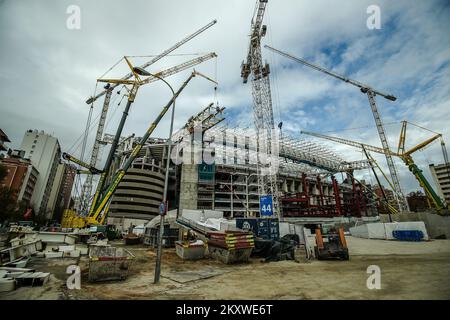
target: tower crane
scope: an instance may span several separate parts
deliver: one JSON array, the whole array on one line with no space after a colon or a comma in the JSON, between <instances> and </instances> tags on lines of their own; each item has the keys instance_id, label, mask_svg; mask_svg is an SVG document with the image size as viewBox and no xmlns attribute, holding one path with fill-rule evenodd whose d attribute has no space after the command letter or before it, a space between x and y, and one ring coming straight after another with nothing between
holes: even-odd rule
<instances>
[{"instance_id":1,"label":"tower crane","mask_svg":"<svg viewBox=\"0 0 450 320\"><path fill-rule=\"evenodd\" d=\"M91 155L90 162L89 161L91 167L95 167L97 164L99 151L101 143L107 114L112 93L116 87L121 84L112 84L107 83L105 86L103 91L94 96L87 99L86 103L92 105L99 98L104 95L105 96L94 143ZM217 23L217 20L213 20L193 33L189 35L149 61L148 61L139 67L144 69L152 65L176 49L180 47ZM92 192L93 176L92 174L88 174L82 188L81 200L82 210L86 209L86 205L88 202ZM189 68L194 65L186 65L186 68L178 67L176 72L172 73L168 72L166 76L168 76L185 69ZM123 77L122 80L126 80L132 77L134 73L129 73Z\"/></svg>"},{"instance_id":2,"label":"tower crane","mask_svg":"<svg viewBox=\"0 0 450 320\"><path fill-rule=\"evenodd\" d=\"M269 74L270 70L268 63L263 64L261 52L261 38L265 36L267 29L266 25L262 25L264 14L268 0L257 0L253 17L251 23L250 41L246 61L243 61L241 67L241 76L243 79L243 83L247 83L249 77L251 74L254 120L257 136L257 159L258 191L260 196L272 196L272 214L280 217L281 213L278 197L278 189L276 173L272 162L278 160L278 154L276 154L277 143L273 140L274 136L274 124Z\"/></svg>"},{"instance_id":3,"label":"tower crane","mask_svg":"<svg viewBox=\"0 0 450 320\"><path fill-rule=\"evenodd\" d=\"M281 55L304 65L338 79L355 86L359 88L361 92L367 95L372 112L376 125L388 166L391 177L394 187L394 192L399 206L402 211L408 210L408 203L401 189L395 165L393 161L389 146L380 114L378 110L375 97L378 95L390 101L396 101L396 97L390 94L386 94L372 88L368 85L335 73L317 65L311 63L305 60L291 55L287 53L269 46L265 45L266 48Z\"/></svg>"},{"instance_id":4,"label":"tower crane","mask_svg":"<svg viewBox=\"0 0 450 320\"><path fill-rule=\"evenodd\" d=\"M390 150L342 138L334 137L312 132L304 131L300 133L309 135L339 143L348 145L368 151L384 154L388 152L390 156L394 156L398 157L402 160L419 183L419 185L423 188L429 202L440 212L449 209L445 201L439 197L423 174L421 169L415 164L412 157L412 153L422 149L437 139L442 139L442 134L437 133L432 137L422 142L408 150L405 149L406 127L406 121L403 122L399 140L398 151L394 152Z\"/></svg>"}]
</instances>

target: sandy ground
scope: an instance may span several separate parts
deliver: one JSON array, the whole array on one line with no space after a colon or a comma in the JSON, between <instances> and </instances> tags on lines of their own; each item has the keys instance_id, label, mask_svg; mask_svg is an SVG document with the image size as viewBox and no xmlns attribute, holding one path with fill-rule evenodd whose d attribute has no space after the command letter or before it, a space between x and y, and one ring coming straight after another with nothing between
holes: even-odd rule
<instances>
[{"instance_id":1,"label":"sandy ground","mask_svg":"<svg viewBox=\"0 0 450 320\"><path fill-rule=\"evenodd\" d=\"M450 299L450 240L438 240L426 242L405 242L378 240L371 240L347 237L350 254L350 261L314 261L306 263L299 263L288 261L264 263L257 259L252 259L248 264L226 265L211 259L196 261L181 261L176 255L174 249L166 249L163 255L162 276L160 284L153 285L155 257L154 251L141 246L126 247L135 254L136 259L128 278L123 281L100 283L91 283L87 282L88 264L86 257L79 260L55 259L34 259L32 266L41 271L52 272L52 278L44 287L20 288L12 292L0 295L0 299ZM78 262L82 270L82 290L68 290L65 284L67 276L65 270L67 266ZM366 285L368 276L366 268L370 265L378 265L381 270L381 290L369 290Z\"/></svg>"}]
</instances>

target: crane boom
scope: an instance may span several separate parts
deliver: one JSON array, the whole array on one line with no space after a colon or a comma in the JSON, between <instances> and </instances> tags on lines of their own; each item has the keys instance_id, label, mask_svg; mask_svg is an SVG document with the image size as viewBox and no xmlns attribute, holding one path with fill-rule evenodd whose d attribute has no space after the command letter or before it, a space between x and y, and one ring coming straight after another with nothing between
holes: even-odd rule
<instances>
[{"instance_id":1,"label":"crane boom","mask_svg":"<svg viewBox=\"0 0 450 320\"><path fill-rule=\"evenodd\" d=\"M363 90L369 90L376 94L381 96L391 101L396 101L397 98L391 94L387 94L372 88L368 85L336 73L314 64L307 61L301 58L296 57L292 55L267 45L263 46L270 50L288 58L302 64L311 68L329 75L343 81L353 85Z\"/></svg>"},{"instance_id":2,"label":"crane boom","mask_svg":"<svg viewBox=\"0 0 450 320\"><path fill-rule=\"evenodd\" d=\"M162 58L181 46L217 23L217 20L214 20L209 23L183 39L175 44L171 47L149 61L140 66L142 68L146 68L158 61ZM91 104L100 97L106 94L106 89L95 96L87 99L86 103ZM121 80L125 80L130 79L133 75L132 71L128 74L121 78ZM119 84L112 85L112 90L114 90Z\"/></svg>"},{"instance_id":3,"label":"crane boom","mask_svg":"<svg viewBox=\"0 0 450 320\"><path fill-rule=\"evenodd\" d=\"M266 48L295 61L309 67L333 77L355 86L359 88L361 92L367 95L377 129L382 145L392 180L396 199L402 211L408 210L409 208L406 198L402 192L395 165L392 158L391 153L385 131L376 103L375 96L379 95L390 101L395 101L396 97L390 94L386 94L377 90L376 90L365 84L338 74L300 58L292 56L292 55L266 45L265 48Z\"/></svg>"},{"instance_id":4,"label":"crane boom","mask_svg":"<svg viewBox=\"0 0 450 320\"><path fill-rule=\"evenodd\" d=\"M73 162L87 169L88 169L88 171L94 174L97 174L102 173L102 170L96 168L84 162L65 152L62 155L63 159Z\"/></svg>"}]
</instances>

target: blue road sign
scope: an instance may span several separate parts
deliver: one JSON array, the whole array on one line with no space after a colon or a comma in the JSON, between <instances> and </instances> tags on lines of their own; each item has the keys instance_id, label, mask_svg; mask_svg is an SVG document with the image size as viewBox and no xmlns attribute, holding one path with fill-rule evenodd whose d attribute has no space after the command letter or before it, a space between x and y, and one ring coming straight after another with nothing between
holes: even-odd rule
<instances>
[{"instance_id":1,"label":"blue road sign","mask_svg":"<svg viewBox=\"0 0 450 320\"><path fill-rule=\"evenodd\" d=\"M164 202L161 202L159 208L159 214L161 215L165 215L166 211L166 207Z\"/></svg>"},{"instance_id":2,"label":"blue road sign","mask_svg":"<svg viewBox=\"0 0 450 320\"><path fill-rule=\"evenodd\" d=\"M260 216L272 216L273 214L273 199L271 195L260 196Z\"/></svg>"}]
</instances>

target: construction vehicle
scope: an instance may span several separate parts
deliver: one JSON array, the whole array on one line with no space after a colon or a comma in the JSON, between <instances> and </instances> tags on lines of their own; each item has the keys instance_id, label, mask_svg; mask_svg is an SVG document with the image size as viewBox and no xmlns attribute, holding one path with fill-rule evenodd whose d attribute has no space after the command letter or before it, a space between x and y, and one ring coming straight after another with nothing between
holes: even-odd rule
<instances>
[{"instance_id":1,"label":"construction vehicle","mask_svg":"<svg viewBox=\"0 0 450 320\"><path fill-rule=\"evenodd\" d=\"M315 251L315 255L318 260L330 260L334 259L349 260L349 254L343 228L339 228L332 226L328 226L322 225L315 230L315 236L316 244L314 249Z\"/></svg>"},{"instance_id":2,"label":"construction vehicle","mask_svg":"<svg viewBox=\"0 0 450 320\"><path fill-rule=\"evenodd\" d=\"M422 142L410 149L405 151L406 129L408 123L413 124L410 122L402 121L402 127L397 152L374 146L346 139L324 135L322 134L304 131L301 131L301 133L352 146L377 153L384 154L387 152L392 156L398 157L402 160L419 183L428 199L430 206L433 206L439 213L443 213L450 208L449 207L444 200L439 197L423 174L421 169L416 165L412 157L412 154L417 151L422 149L437 139L441 139L441 144L443 152L444 160L449 158L446 153L445 144L442 137L442 134L437 133L432 137Z\"/></svg>"},{"instance_id":3,"label":"construction vehicle","mask_svg":"<svg viewBox=\"0 0 450 320\"><path fill-rule=\"evenodd\" d=\"M101 225L104 223L112 196L118 185L129 168L138 155L140 151L163 117L173 104L175 100L180 94L191 80L196 76L200 76L208 80L217 84L217 82L202 74L194 70L187 79L164 107L157 117L150 126L137 145L133 149L130 155L123 166L114 175L110 183L105 190L104 194L99 197L99 192L94 199L95 201L98 196L97 205L92 204L90 212L84 220L85 226L94 225ZM135 72L135 70L129 61L127 61L130 68ZM143 81L138 77L139 85ZM107 80L111 82L111 79Z\"/></svg>"},{"instance_id":4,"label":"construction vehicle","mask_svg":"<svg viewBox=\"0 0 450 320\"><path fill-rule=\"evenodd\" d=\"M149 61L138 67L132 67L128 59L125 57L126 62L131 69L131 72L120 79L99 79L99 82L106 82L105 90L94 96L89 98L86 103L91 105L90 114L91 115L94 102L103 95L105 96L91 157L89 164L70 155L66 154L66 160L74 162L89 170L76 170L80 174L88 174L83 185L80 212L81 216L72 212L67 212L66 217L66 224L70 226L72 221L79 227L85 223L81 223L86 220L87 216L92 216L97 204L97 200L103 196L108 188L104 188L109 174L109 169L120 138L121 133L131 105L134 100L137 90L141 85L150 83L159 80L187 69L217 56L215 53L210 53L188 61L181 64L153 74L148 73L149 76L143 81L140 80L139 74L144 75L145 69L184 44L214 25L218 21L214 20L193 33ZM106 163L103 170L95 168L97 163L100 144L103 144L102 137L107 113L112 92L118 85L123 85L127 90L128 102L120 122L119 127L113 139ZM91 193L94 174L100 174L95 195L91 199ZM132 85L131 89L127 89L126 85ZM87 137L88 130L86 130L85 141ZM128 80L134 76L135 80ZM82 152L84 155L84 146Z\"/></svg>"},{"instance_id":5,"label":"construction vehicle","mask_svg":"<svg viewBox=\"0 0 450 320\"><path fill-rule=\"evenodd\" d=\"M375 121L378 132L384 152L394 188L393 191L401 211L405 211L409 210L407 201L401 189L395 165L392 159L392 154L388 151L390 150L382 121L376 102L375 97L378 95L390 101L396 101L396 97L390 94L386 94L372 88L366 84L359 82L338 74L300 58L291 55L287 53L269 46L265 45L266 48L283 56L316 70L321 72L359 88L362 93L367 95L369 102Z\"/></svg>"}]
</instances>

